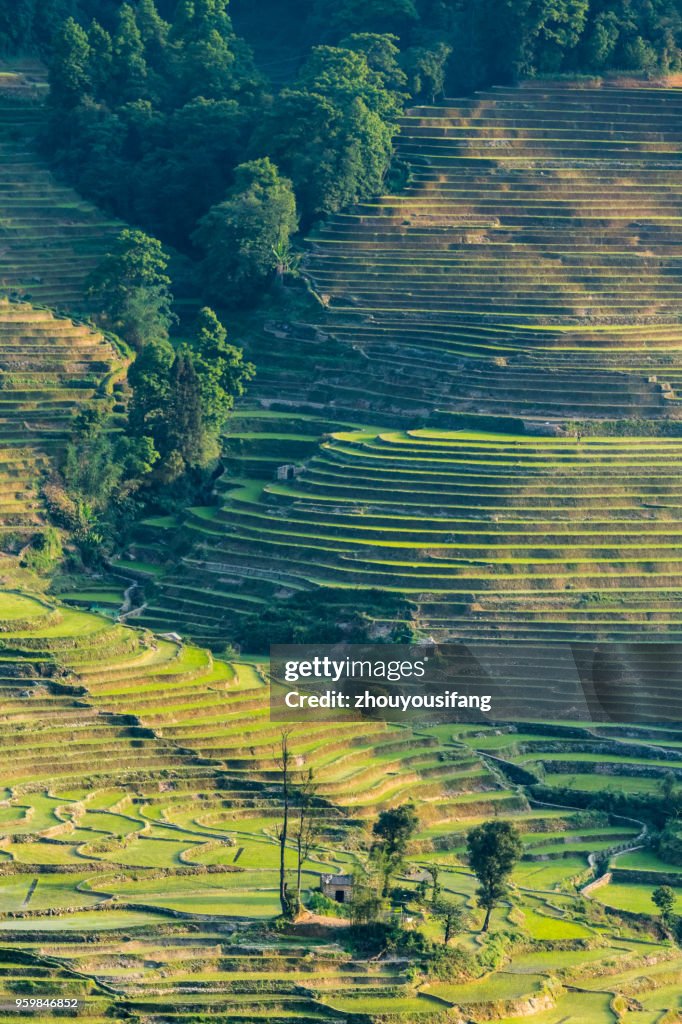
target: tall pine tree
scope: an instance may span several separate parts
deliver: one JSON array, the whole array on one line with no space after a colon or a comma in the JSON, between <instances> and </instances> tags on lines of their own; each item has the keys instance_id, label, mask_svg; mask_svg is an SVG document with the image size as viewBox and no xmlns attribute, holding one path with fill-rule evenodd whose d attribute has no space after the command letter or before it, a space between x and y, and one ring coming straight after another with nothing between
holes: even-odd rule
<instances>
[{"instance_id":1,"label":"tall pine tree","mask_svg":"<svg viewBox=\"0 0 682 1024\"><path fill-rule=\"evenodd\" d=\"M202 411L200 385L191 356L187 351L181 351L176 355L171 372L171 384L170 407L168 411L168 435L171 453L175 450L180 454L186 466L190 468L201 466L204 461L204 431Z\"/></svg>"}]
</instances>

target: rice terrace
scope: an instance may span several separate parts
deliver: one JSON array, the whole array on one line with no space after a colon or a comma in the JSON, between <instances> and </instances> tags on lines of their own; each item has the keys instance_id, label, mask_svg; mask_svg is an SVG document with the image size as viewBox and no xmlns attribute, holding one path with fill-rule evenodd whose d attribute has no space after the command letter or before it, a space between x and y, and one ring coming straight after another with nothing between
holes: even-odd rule
<instances>
[{"instance_id":1,"label":"rice terrace","mask_svg":"<svg viewBox=\"0 0 682 1024\"><path fill-rule=\"evenodd\" d=\"M82 1019L89 1024L671 1024L682 1023L682 725L673 714L538 720L530 678L521 720L472 721L304 719L284 724L270 714L271 644L488 645L505 665L517 650L596 652L629 694L657 687L674 704L682 682L682 4L677 0L364 0L0 0L0 1021ZM559 670L535 654L534 685L561 685Z\"/></svg>"}]
</instances>

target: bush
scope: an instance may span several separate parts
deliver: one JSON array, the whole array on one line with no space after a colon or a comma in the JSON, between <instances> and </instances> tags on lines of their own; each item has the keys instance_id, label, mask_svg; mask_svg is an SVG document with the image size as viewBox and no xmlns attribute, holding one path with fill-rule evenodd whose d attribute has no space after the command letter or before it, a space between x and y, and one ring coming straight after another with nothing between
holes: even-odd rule
<instances>
[{"instance_id":1,"label":"bush","mask_svg":"<svg viewBox=\"0 0 682 1024\"><path fill-rule=\"evenodd\" d=\"M303 644L362 643L379 640L373 618L397 620L388 642L410 642L414 635L409 621L412 616L412 605L402 596L373 590L357 591L329 588L321 588L311 591L301 592L286 600L274 603L264 610L243 619L236 638L243 652L260 654L274 644Z\"/></svg>"},{"instance_id":2,"label":"bush","mask_svg":"<svg viewBox=\"0 0 682 1024\"><path fill-rule=\"evenodd\" d=\"M347 941L353 955L363 957L378 956L383 953L409 957L413 959L423 960L429 954L430 944L421 932L404 930L396 922L374 922L369 924L355 925L350 928Z\"/></svg>"},{"instance_id":3,"label":"bush","mask_svg":"<svg viewBox=\"0 0 682 1024\"><path fill-rule=\"evenodd\" d=\"M313 891L308 900L307 907L312 912L322 916L337 917L348 917L349 910L347 905L338 903L318 891Z\"/></svg>"},{"instance_id":4,"label":"bush","mask_svg":"<svg viewBox=\"0 0 682 1024\"><path fill-rule=\"evenodd\" d=\"M61 540L59 533L55 528L49 527L42 533L35 536L25 551L20 564L39 573L47 573L52 570L62 557L63 551Z\"/></svg>"},{"instance_id":5,"label":"bush","mask_svg":"<svg viewBox=\"0 0 682 1024\"><path fill-rule=\"evenodd\" d=\"M472 955L462 948L454 947L438 946L434 945L429 955L426 970L429 977L443 981L458 982L465 981L473 977L476 971L476 960Z\"/></svg>"}]
</instances>

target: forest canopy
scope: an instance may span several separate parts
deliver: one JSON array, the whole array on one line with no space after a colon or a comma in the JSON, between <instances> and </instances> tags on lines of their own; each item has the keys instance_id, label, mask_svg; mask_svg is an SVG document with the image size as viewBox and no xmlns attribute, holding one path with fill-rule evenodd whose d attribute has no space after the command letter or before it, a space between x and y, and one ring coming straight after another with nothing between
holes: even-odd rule
<instances>
[{"instance_id":1,"label":"forest canopy","mask_svg":"<svg viewBox=\"0 0 682 1024\"><path fill-rule=\"evenodd\" d=\"M189 493L202 487L220 453L220 434L232 406L255 372L223 326L223 313L257 304L284 275L296 272L298 234L349 205L400 187L403 167L390 168L401 117L409 103L434 103L445 95L463 95L482 87L546 75L666 74L682 69L682 0L276 0L0 0L0 54L39 56L49 71L48 123L41 143L57 172L85 195L129 225L88 284L99 300L100 324L113 331L138 354L129 376L128 424L117 453L108 452L108 439L89 424L65 472L71 490L104 507L113 493L122 507L135 494L158 491L194 477ZM173 293L203 311L195 324L178 324ZM87 450L90 470L86 481L75 470Z\"/></svg>"},{"instance_id":2,"label":"forest canopy","mask_svg":"<svg viewBox=\"0 0 682 1024\"><path fill-rule=\"evenodd\" d=\"M397 119L408 101L434 102L442 94L458 95L483 86L548 74L667 73L682 68L682 0L363 0L314 0L310 5L291 0L292 17L284 19L280 0L260 0L255 37L251 0L155 0L0 0L0 52L40 52L49 62L53 120L47 144L54 161L81 192L124 219L201 259L201 224L213 207L234 201L238 166L269 158L278 173L292 185L301 227L381 190L388 172ZM260 67L251 48L234 26L243 23L251 27L249 43L265 45L264 26L279 25L278 50L290 56ZM251 295L278 263L274 256L252 277L241 275L242 288L232 288L232 301ZM257 244L271 250L269 235ZM209 286L205 298L215 298L215 289ZM285 76L268 78L285 66Z\"/></svg>"},{"instance_id":3,"label":"forest canopy","mask_svg":"<svg viewBox=\"0 0 682 1024\"><path fill-rule=\"evenodd\" d=\"M306 231L316 219L381 192L388 174L399 116L409 101L433 102L446 93L457 95L487 85L547 74L666 73L682 68L682 0L363 0L315 0L310 5L291 0L292 17L284 20L280 0L261 0L255 37L253 7L242 0L132 0L122 3L111 0L0 0L0 49L36 51L47 58L50 70L52 120L46 143L53 161L80 191L110 211L192 257L205 272L204 300L231 305L250 302L274 276L297 223ZM209 237L228 229L235 241L230 287L217 292ZM276 203L260 199L261 229L254 189L243 184L244 167L270 161L281 214L272 218ZM278 49L291 55L274 64L256 60L250 44L266 45L263 26L279 25ZM239 223L254 234L253 252L239 242ZM249 44L234 27L250 20ZM267 71L284 66L287 73L271 81Z\"/></svg>"},{"instance_id":4,"label":"forest canopy","mask_svg":"<svg viewBox=\"0 0 682 1024\"><path fill-rule=\"evenodd\" d=\"M420 66L437 64L444 47L448 50L447 83L449 89L474 87L526 75L553 73L599 73L611 70L654 72L679 69L682 40L682 0L315 0L311 3L290 0L291 16L287 19L292 46L336 45L350 33L394 34L399 38L405 69L415 81ZM86 26L95 18L108 32L115 32L122 0L0 0L0 52L48 52L59 28L69 16ZM264 29L277 21L282 0L232 0L231 10L237 22L246 17L245 8L258 8L250 13ZM216 5L172 0L157 0L155 8L159 16L182 34L187 13ZM154 5L141 0L136 9L150 11Z\"/></svg>"}]
</instances>

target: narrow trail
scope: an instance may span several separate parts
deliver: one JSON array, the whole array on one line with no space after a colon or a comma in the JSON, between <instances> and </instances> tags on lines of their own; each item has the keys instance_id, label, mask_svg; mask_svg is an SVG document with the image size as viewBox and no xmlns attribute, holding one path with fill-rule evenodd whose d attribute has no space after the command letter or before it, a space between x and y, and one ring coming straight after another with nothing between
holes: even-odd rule
<instances>
[{"instance_id":1,"label":"narrow trail","mask_svg":"<svg viewBox=\"0 0 682 1024\"><path fill-rule=\"evenodd\" d=\"M133 594L138 590L143 590L138 581L129 579L125 581L129 583L124 592L124 598L120 608L118 618L121 623L126 623L128 619L140 617L147 607L146 601L139 605L133 606Z\"/></svg>"},{"instance_id":2,"label":"narrow trail","mask_svg":"<svg viewBox=\"0 0 682 1024\"><path fill-rule=\"evenodd\" d=\"M590 894L588 890L608 874L608 870L599 875L597 873L599 860L607 856L609 860L614 857L645 848L649 835L649 829L646 823L638 819L618 815L618 817L637 825L641 829L633 841L624 848L620 849L616 846L611 850L607 850L600 853L590 852L587 857L587 862L594 876L591 880L579 889L580 894L590 899ZM584 810L583 807L557 803L548 803L527 795L525 783L513 783L512 775L518 770L517 766L485 751L477 751L485 760L490 759L493 763L489 765L496 775L506 776L523 794L530 806L537 805L543 807L560 809L572 812ZM534 775L524 768L529 775Z\"/></svg>"}]
</instances>

